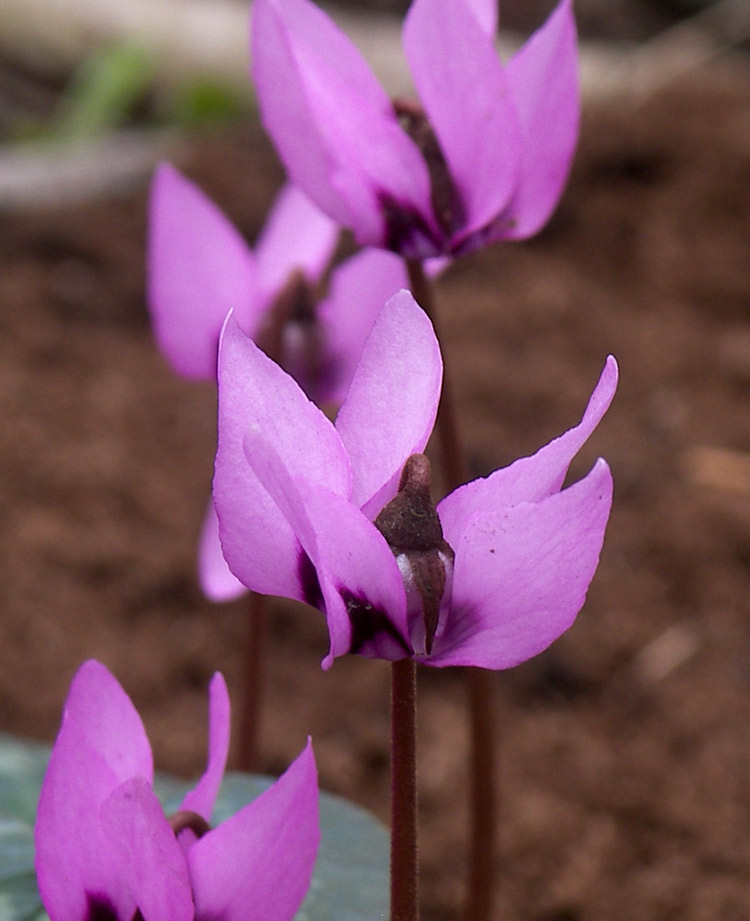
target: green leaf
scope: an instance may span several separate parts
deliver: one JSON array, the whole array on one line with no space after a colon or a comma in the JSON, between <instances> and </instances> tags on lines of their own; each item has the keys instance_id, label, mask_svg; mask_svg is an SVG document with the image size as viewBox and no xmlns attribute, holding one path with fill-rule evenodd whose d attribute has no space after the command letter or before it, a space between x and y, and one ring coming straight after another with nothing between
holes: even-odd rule
<instances>
[{"instance_id":1,"label":"green leaf","mask_svg":"<svg viewBox=\"0 0 750 921\"><path fill-rule=\"evenodd\" d=\"M387 830L366 811L338 797L323 793L320 800L322 840L311 888L294 921L370 921L388 918L389 843ZM34 871L33 825L40 786L49 756L49 748L38 743L24 742L0 733L0 920L5 921L44 921L48 918L39 901ZM213 816L213 824L218 824L254 799L272 784L273 778L231 772L225 776ZM160 773L153 784L167 813L174 812L193 783Z\"/></svg>"}]
</instances>

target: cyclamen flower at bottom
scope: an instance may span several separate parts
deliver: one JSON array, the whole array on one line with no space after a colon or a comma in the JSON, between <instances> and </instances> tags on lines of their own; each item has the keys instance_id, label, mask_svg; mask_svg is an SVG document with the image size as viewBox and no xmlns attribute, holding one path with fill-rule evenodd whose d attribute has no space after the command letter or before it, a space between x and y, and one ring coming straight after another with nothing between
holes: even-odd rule
<instances>
[{"instance_id":1,"label":"cyclamen flower at bottom","mask_svg":"<svg viewBox=\"0 0 750 921\"><path fill-rule=\"evenodd\" d=\"M310 742L286 773L257 799L212 830L208 825L225 768L229 742L229 698L223 677L216 673L209 688L210 726L208 768L173 817L166 817L153 790L153 755L141 719L127 694L104 665L92 660L82 664L70 688L59 733L41 791L35 830L37 878L42 902L54 921L291 921L309 887L319 843L317 772Z\"/></svg>"},{"instance_id":2,"label":"cyclamen flower at bottom","mask_svg":"<svg viewBox=\"0 0 750 921\"><path fill-rule=\"evenodd\" d=\"M423 453L435 421L442 380L442 360L432 325L409 292L402 291L387 302L371 331L334 426L304 395L294 381L244 336L231 315L226 322L219 350L219 436L213 489L223 552L231 571L252 590L303 600L325 612L331 642L326 668L336 656L351 652L393 660L410 656L430 666L471 665L494 669L511 667L541 652L571 625L582 606L598 562L611 505L612 479L606 462L600 458L586 477L562 489L568 467L606 412L617 386L617 364L610 356L580 423L533 455L458 488L434 507L430 495L430 468Z\"/></svg>"}]
</instances>

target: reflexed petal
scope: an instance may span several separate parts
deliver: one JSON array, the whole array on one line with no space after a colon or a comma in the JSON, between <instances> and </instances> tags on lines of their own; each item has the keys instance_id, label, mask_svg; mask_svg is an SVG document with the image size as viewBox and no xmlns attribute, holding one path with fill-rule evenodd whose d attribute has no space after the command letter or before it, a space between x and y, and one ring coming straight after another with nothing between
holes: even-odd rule
<instances>
[{"instance_id":1,"label":"reflexed petal","mask_svg":"<svg viewBox=\"0 0 750 921\"><path fill-rule=\"evenodd\" d=\"M402 658L409 650L405 589L395 559L383 536L347 497L338 495L325 488L293 476L276 447L257 430L251 430L246 439L247 455L257 476L282 510L315 570L325 609L331 644L330 651L323 664L327 668L338 655L353 652L390 659ZM319 598L307 597L308 604L319 604Z\"/></svg>"},{"instance_id":2,"label":"reflexed petal","mask_svg":"<svg viewBox=\"0 0 750 921\"><path fill-rule=\"evenodd\" d=\"M336 268L332 274L328 296L318 306L318 316L322 327L326 353L326 364L331 373L328 399L338 405L343 401L363 350L365 342L374 322L388 299L401 289L407 287L408 281L403 260L392 253L369 248L359 252Z\"/></svg>"},{"instance_id":3,"label":"reflexed petal","mask_svg":"<svg viewBox=\"0 0 750 921\"><path fill-rule=\"evenodd\" d=\"M117 856L119 871L143 917L163 921L193 921L193 903L189 875L184 856L150 784L142 777L134 777L117 788L102 805L101 819L104 832Z\"/></svg>"},{"instance_id":4,"label":"reflexed petal","mask_svg":"<svg viewBox=\"0 0 750 921\"><path fill-rule=\"evenodd\" d=\"M220 330L228 312L234 308L242 313L245 325L255 325L250 313L255 301L254 270L252 255L238 232L218 208L194 185L167 163L157 169L152 186L149 213L148 300L155 337L162 352L178 373L190 378L214 379L216 374L216 353Z\"/></svg>"},{"instance_id":5,"label":"reflexed petal","mask_svg":"<svg viewBox=\"0 0 750 921\"><path fill-rule=\"evenodd\" d=\"M516 221L512 231L500 234L506 238L523 238L534 234L545 224L558 202L568 175L578 136L580 108L576 30L572 9L572 0L562 0L543 27L534 34L509 62L507 72L513 99L519 112L524 140L521 171L516 192L508 210L508 216Z\"/></svg>"},{"instance_id":6,"label":"reflexed petal","mask_svg":"<svg viewBox=\"0 0 750 921\"><path fill-rule=\"evenodd\" d=\"M263 121L292 180L330 216L353 230L360 244L382 245L385 241L385 225L378 196L385 191L403 207L417 212L428 224L432 224L429 174L419 150L399 125L389 99L358 50L321 10L305 0L257 0L254 7L252 38L253 74Z\"/></svg>"},{"instance_id":7,"label":"reflexed petal","mask_svg":"<svg viewBox=\"0 0 750 921\"><path fill-rule=\"evenodd\" d=\"M455 542L460 539L462 528L472 515L498 508L512 507L522 502L537 502L560 489L572 460L600 422L609 407L617 388L618 368L615 359L610 355L580 423L529 457L522 458L485 478L475 480L460 487L439 503L438 509L446 540L455 548Z\"/></svg>"},{"instance_id":8,"label":"reflexed petal","mask_svg":"<svg viewBox=\"0 0 750 921\"><path fill-rule=\"evenodd\" d=\"M113 790L130 777L140 775L150 782L153 772L151 749L141 720L130 699L107 669L96 661L87 661L77 672L66 701L62 725L52 753L41 791L35 828L37 877L43 902L55 921L79 921L85 914L86 895L106 895L116 910L129 919L135 910L132 901L122 884L117 860L100 828L99 808Z\"/></svg>"},{"instance_id":9,"label":"reflexed petal","mask_svg":"<svg viewBox=\"0 0 750 921\"><path fill-rule=\"evenodd\" d=\"M402 291L388 301L372 328L345 401L336 420L336 427L351 460L353 474L352 501L373 519L395 494L404 463L411 454L422 452L432 431L436 416L442 380L442 360L432 324L408 291Z\"/></svg>"},{"instance_id":10,"label":"reflexed petal","mask_svg":"<svg viewBox=\"0 0 750 921\"><path fill-rule=\"evenodd\" d=\"M254 801L200 839L189 851L188 859L195 896L196 918L221 918L227 921L291 921L309 887L320 839L318 808L317 774L310 742L304 751L275 784Z\"/></svg>"},{"instance_id":11,"label":"reflexed petal","mask_svg":"<svg viewBox=\"0 0 750 921\"><path fill-rule=\"evenodd\" d=\"M298 568L299 544L284 516L258 480L246 459L243 444L244 437L250 427L258 427L276 446L292 470L341 494L348 494L350 487L349 465L339 438L330 422L307 398L293 380L244 335L230 315L225 325L219 352L219 433L214 480L214 501L218 517L223 553L233 573L249 588L262 593L302 599L303 595Z\"/></svg>"},{"instance_id":12,"label":"reflexed petal","mask_svg":"<svg viewBox=\"0 0 750 921\"><path fill-rule=\"evenodd\" d=\"M294 269L301 269L309 281L317 282L325 270L338 242L339 228L335 222L317 208L303 192L288 184L279 193L256 245L255 252L257 262L259 287L269 301L281 289Z\"/></svg>"},{"instance_id":13,"label":"reflexed petal","mask_svg":"<svg viewBox=\"0 0 750 921\"><path fill-rule=\"evenodd\" d=\"M213 502L210 499L204 520L198 548L198 572L201 589L208 599L215 602L225 602L233 600L246 593L247 589L230 571L223 554L219 538L219 527Z\"/></svg>"},{"instance_id":14,"label":"reflexed petal","mask_svg":"<svg viewBox=\"0 0 750 921\"><path fill-rule=\"evenodd\" d=\"M597 565L611 505L612 481L607 464L601 459L585 479L538 503L524 504L476 514L467 524L457 545L450 618L442 635L436 638L430 665L472 665L499 670L516 665L541 652L571 625L582 605Z\"/></svg>"},{"instance_id":15,"label":"reflexed petal","mask_svg":"<svg viewBox=\"0 0 750 921\"><path fill-rule=\"evenodd\" d=\"M216 797L220 787L226 765L230 741L230 702L226 683L221 673L215 673L209 685L209 747L207 768L196 787L186 795L181 805L180 810L190 810L197 813L210 823Z\"/></svg>"},{"instance_id":16,"label":"reflexed petal","mask_svg":"<svg viewBox=\"0 0 750 921\"><path fill-rule=\"evenodd\" d=\"M498 0L464 0L465 4L473 13L485 32L494 39L498 26Z\"/></svg>"},{"instance_id":17,"label":"reflexed petal","mask_svg":"<svg viewBox=\"0 0 750 921\"><path fill-rule=\"evenodd\" d=\"M486 32L464 0L414 0L404 24L404 45L416 88L434 129L466 211L466 219L459 231L461 235L483 228L499 213L511 198L518 178L522 148L519 122L505 72L496 52L494 38Z\"/></svg>"}]
</instances>

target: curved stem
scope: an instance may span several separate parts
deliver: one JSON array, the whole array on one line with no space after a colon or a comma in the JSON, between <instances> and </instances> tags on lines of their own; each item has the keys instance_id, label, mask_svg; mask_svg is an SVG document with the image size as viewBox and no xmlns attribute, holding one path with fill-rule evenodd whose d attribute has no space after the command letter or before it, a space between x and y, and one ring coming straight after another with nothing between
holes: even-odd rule
<instances>
[{"instance_id":1,"label":"curved stem","mask_svg":"<svg viewBox=\"0 0 750 921\"><path fill-rule=\"evenodd\" d=\"M469 863L463 921L491 921L493 908L495 855L497 846L496 721L495 691L491 672L467 667L464 671L470 709L470 760L471 764L470 817L471 826ZM452 381L448 372L446 356L443 351L445 366L441 397L436 425L440 445L447 490L451 491L468 480L467 465L458 430ZM412 294L431 320L442 349L442 341L433 291L419 260L406 260Z\"/></svg>"},{"instance_id":2,"label":"curved stem","mask_svg":"<svg viewBox=\"0 0 750 921\"><path fill-rule=\"evenodd\" d=\"M266 621L266 605L264 596L251 592L248 597L247 630L244 645L241 678L243 682L242 707L240 718L236 761L237 769L243 771L255 771L258 766L258 742L260 730L263 675L263 658L265 643Z\"/></svg>"},{"instance_id":3,"label":"curved stem","mask_svg":"<svg viewBox=\"0 0 750 921\"><path fill-rule=\"evenodd\" d=\"M392 779L391 802L391 904L390 921L419 921L418 893L416 750L416 667L413 659L407 658L392 663L391 705L392 723L391 766Z\"/></svg>"}]
</instances>

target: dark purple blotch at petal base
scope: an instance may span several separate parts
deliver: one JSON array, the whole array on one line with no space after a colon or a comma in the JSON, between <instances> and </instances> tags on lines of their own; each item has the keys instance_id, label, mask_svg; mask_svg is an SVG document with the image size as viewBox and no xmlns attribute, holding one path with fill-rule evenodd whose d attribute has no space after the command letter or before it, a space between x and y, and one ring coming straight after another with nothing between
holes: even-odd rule
<instances>
[{"instance_id":1,"label":"dark purple blotch at petal base","mask_svg":"<svg viewBox=\"0 0 750 921\"><path fill-rule=\"evenodd\" d=\"M413 650L396 628L386 612L372 605L362 596L358 596L342 587L337 590L346 606L351 626L351 642L349 653L358 654L367 646L373 643L380 637L388 637L402 650L405 656L413 655Z\"/></svg>"},{"instance_id":2,"label":"dark purple blotch at petal base","mask_svg":"<svg viewBox=\"0 0 750 921\"><path fill-rule=\"evenodd\" d=\"M297 569L298 569L298 576L301 587L303 600L309 605L322 611L324 608L323 595L316 570L310 558L306 552L301 551L299 557Z\"/></svg>"},{"instance_id":3,"label":"dark purple blotch at petal base","mask_svg":"<svg viewBox=\"0 0 750 921\"><path fill-rule=\"evenodd\" d=\"M108 897L100 893L94 893L86 892L87 912L84 921L130 921L130 919L120 919L118 914Z\"/></svg>"},{"instance_id":4,"label":"dark purple blotch at petal base","mask_svg":"<svg viewBox=\"0 0 750 921\"><path fill-rule=\"evenodd\" d=\"M427 258L442 254L444 249L442 241L438 239L423 216L408 205L398 201L383 190L376 194L385 220L385 238L382 245L387 249L410 258Z\"/></svg>"}]
</instances>

